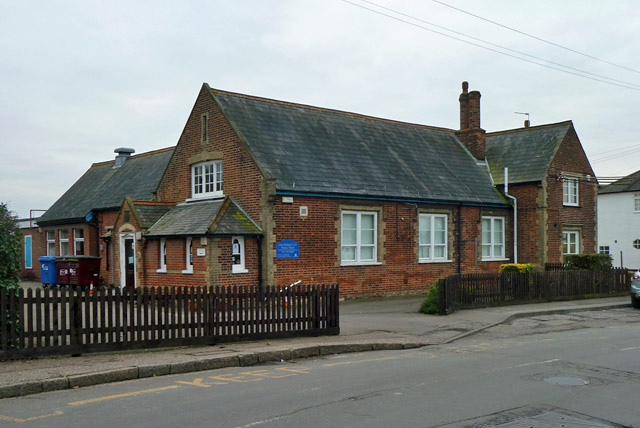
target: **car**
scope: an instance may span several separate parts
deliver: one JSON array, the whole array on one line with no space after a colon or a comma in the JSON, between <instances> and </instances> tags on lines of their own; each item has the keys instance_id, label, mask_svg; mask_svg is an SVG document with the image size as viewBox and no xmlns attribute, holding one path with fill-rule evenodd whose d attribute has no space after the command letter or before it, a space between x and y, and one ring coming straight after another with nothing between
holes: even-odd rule
<instances>
[{"instance_id":1,"label":"car","mask_svg":"<svg viewBox=\"0 0 640 428\"><path fill-rule=\"evenodd\" d=\"M632 280L630 289L631 295L631 303L634 308L640 308L640 270L635 272Z\"/></svg>"}]
</instances>

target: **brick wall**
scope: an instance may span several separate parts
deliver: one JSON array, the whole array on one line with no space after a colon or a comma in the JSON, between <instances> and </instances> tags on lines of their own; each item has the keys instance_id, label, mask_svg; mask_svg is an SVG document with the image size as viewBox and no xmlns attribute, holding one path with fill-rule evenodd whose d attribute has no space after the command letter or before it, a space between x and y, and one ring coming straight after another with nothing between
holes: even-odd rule
<instances>
[{"instance_id":1,"label":"brick wall","mask_svg":"<svg viewBox=\"0 0 640 428\"><path fill-rule=\"evenodd\" d=\"M114 285L115 283L114 263L115 251L115 243L117 243L117 234L113 232L113 227L119 212L116 210L111 210L109 211L103 211L98 213L98 224L100 237L106 234L110 231L112 231L112 235L111 239L106 241L101 238L98 244L99 251L99 255L101 258L100 275L102 284L107 285Z\"/></svg>"},{"instance_id":2,"label":"brick wall","mask_svg":"<svg viewBox=\"0 0 640 428\"><path fill-rule=\"evenodd\" d=\"M543 219L544 217L544 204L541 198L543 189L541 183L526 183L522 184L509 184L509 194L517 199L518 211L517 225L518 227L518 263L531 263L535 264L540 268L544 267L544 236L545 231Z\"/></svg>"},{"instance_id":3,"label":"brick wall","mask_svg":"<svg viewBox=\"0 0 640 428\"><path fill-rule=\"evenodd\" d=\"M224 195L231 195L256 222L260 223L262 219L261 200L261 190L263 186L262 174L210 94L207 87L203 85L175 149L174 154L158 187L157 195L158 201L181 202L191 197L191 164L205 160L222 159L223 164ZM205 113L208 118L208 140L203 144L201 118Z\"/></svg>"},{"instance_id":4,"label":"brick wall","mask_svg":"<svg viewBox=\"0 0 640 428\"><path fill-rule=\"evenodd\" d=\"M462 207L460 214L462 229L460 245L461 260L458 253L458 206L406 204L402 203L305 197L295 196L291 204L283 203L281 197L275 198L275 231L276 241L273 245L276 283L284 285L300 280L304 283L340 283L342 296L381 295L406 294L426 291L437 279L457 272L459 259L461 270L465 273L474 272L497 271L499 265L508 261L483 262L480 257L481 233L481 219L483 215L505 216L505 231L507 236L506 257L512 257L511 223L508 210L498 209L489 210L472 207ZM378 212L378 264L367 266L345 266L341 264L340 241L341 210ZM418 263L418 217L420 213L446 214L448 218L448 262ZM300 254L298 259L276 259L275 253L277 242L288 238L299 243ZM307 207L307 216L300 216L300 206Z\"/></svg>"},{"instance_id":5,"label":"brick wall","mask_svg":"<svg viewBox=\"0 0 640 428\"><path fill-rule=\"evenodd\" d=\"M597 229L597 211L596 207L597 195L597 185L595 176L573 127L571 126L555 157L550 166L547 181L547 195L548 217L547 221L548 237L548 262L560 262L562 258L562 230L577 230L581 231L580 244L580 253L596 253ZM573 174L578 178L579 184L578 194L579 198L578 206L563 206L563 181L559 178L562 174L569 175Z\"/></svg>"}]
</instances>

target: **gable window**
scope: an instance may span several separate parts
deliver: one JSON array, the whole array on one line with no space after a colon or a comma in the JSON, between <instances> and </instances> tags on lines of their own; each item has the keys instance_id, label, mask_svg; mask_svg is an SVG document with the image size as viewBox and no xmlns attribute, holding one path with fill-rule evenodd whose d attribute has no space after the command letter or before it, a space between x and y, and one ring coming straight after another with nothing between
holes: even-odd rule
<instances>
[{"instance_id":1,"label":"gable window","mask_svg":"<svg viewBox=\"0 0 640 428\"><path fill-rule=\"evenodd\" d=\"M192 198L199 198L223 196L223 174L222 163L221 159L216 161L210 161L199 163L192 165Z\"/></svg>"},{"instance_id":2,"label":"gable window","mask_svg":"<svg viewBox=\"0 0 640 428\"><path fill-rule=\"evenodd\" d=\"M74 255L84 255L84 230L82 229L73 229L74 249Z\"/></svg>"},{"instance_id":3,"label":"gable window","mask_svg":"<svg viewBox=\"0 0 640 428\"><path fill-rule=\"evenodd\" d=\"M160 240L159 249L159 261L160 266L157 270L158 273L166 273L167 252L166 247L166 240L167 239L163 238Z\"/></svg>"},{"instance_id":4,"label":"gable window","mask_svg":"<svg viewBox=\"0 0 640 428\"><path fill-rule=\"evenodd\" d=\"M70 255L69 248L69 234L68 230L64 229L60 229L59 234L60 256L66 256Z\"/></svg>"},{"instance_id":5,"label":"gable window","mask_svg":"<svg viewBox=\"0 0 640 428\"><path fill-rule=\"evenodd\" d=\"M377 261L376 255L377 237L377 212L365 212L343 211L341 219L341 259L344 264L362 264L373 263Z\"/></svg>"},{"instance_id":6,"label":"gable window","mask_svg":"<svg viewBox=\"0 0 640 428\"><path fill-rule=\"evenodd\" d=\"M499 260L505 258L505 245L504 222L504 217L488 217L482 217L482 260Z\"/></svg>"},{"instance_id":7,"label":"gable window","mask_svg":"<svg viewBox=\"0 0 640 428\"><path fill-rule=\"evenodd\" d=\"M640 193L636 193L634 196L634 212L640 212Z\"/></svg>"},{"instance_id":8,"label":"gable window","mask_svg":"<svg viewBox=\"0 0 640 428\"><path fill-rule=\"evenodd\" d=\"M442 261L447 259L447 215L425 214L419 214L419 261Z\"/></svg>"},{"instance_id":9,"label":"gable window","mask_svg":"<svg viewBox=\"0 0 640 428\"><path fill-rule=\"evenodd\" d=\"M244 237L232 237L232 273L247 273L248 271L245 267L245 260L244 241Z\"/></svg>"},{"instance_id":10,"label":"gable window","mask_svg":"<svg viewBox=\"0 0 640 428\"><path fill-rule=\"evenodd\" d=\"M610 247L608 246L599 246L599 254L610 254Z\"/></svg>"},{"instance_id":11,"label":"gable window","mask_svg":"<svg viewBox=\"0 0 640 428\"><path fill-rule=\"evenodd\" d=\"M208 143L208 114L204 113L206 114L201 115L201 143L204 144Z\"/></svg>"},{"instance_id":12,"label":"gable window","mask_svg":"<svg viewBox=\"0 0 640 428\"><path fill-rule=\"evenodd\" d=\"M578 206L578 178L571 178L565 177L563 183L563 204L570 206Z\"/></svg>"},{"instance_id":13,"label":"gable window","mask_svg":"<svg viewBox=\"0 0 640 428\"><path fill-rule=\"evenodd\" d=\"M564 231L562 235L562 251L564 255L579 254L579 231Z\"/></svg>"},{"instance_id":14,"label":"gable window","mask_svg":"<svg viewBox=\"0 0 640 428\"><path fill-rule=\"evenodd\" d=\"M184 273L193 273L193 250L192 239L193 238L189 237L185 239L185 269L181 272Z\"/></svg>"},{"instance_id":15,"label":"gable window","mask_svg":"<svg viewBox=\"0 0 640 428\"><path fill-rule=\"evenodd\" d=\"M55 231L51 230L46 231L47 252L47 256L52 256L52 257L56 255L55 246Z\"/></svg>"}]
</instances>

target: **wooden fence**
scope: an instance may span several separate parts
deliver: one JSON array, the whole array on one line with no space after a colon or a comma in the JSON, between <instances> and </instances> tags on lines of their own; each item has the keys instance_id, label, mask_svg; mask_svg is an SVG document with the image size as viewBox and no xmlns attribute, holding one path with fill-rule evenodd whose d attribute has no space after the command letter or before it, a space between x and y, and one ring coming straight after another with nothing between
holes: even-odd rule
<instances>
[{"instance_id":1,"label":"wooden fence","mask_svg":"<svg viewBox=\"0 0 640 428\"><path fill-rule=\"evenodd\" d=\"M572 297L585 296L599 296L617 293L629 292L630 278L627 269L614 269L610 271L553 271L522 273L516 272L452 275L439 281L440 307L443 314L451 313L457 309L475 307L482 307L529 302L561 300Z\"/></svg>"},{"instance_id":2,"label":"wooden fence","mask_svg":"<svg viewBox=\"0 0 640 428\"><path fill-rule=\"evenodd\" d=\"M205 344L258 339L339 334L338 285L298 286L283 289L275 287L172 287L139 289L99 288L92 293L88 290L64 288L60 289L20 289L13 292L0 288L0 359L22 358L38 355L67 354L180 345Z\"/></svg>"}]
</instances>

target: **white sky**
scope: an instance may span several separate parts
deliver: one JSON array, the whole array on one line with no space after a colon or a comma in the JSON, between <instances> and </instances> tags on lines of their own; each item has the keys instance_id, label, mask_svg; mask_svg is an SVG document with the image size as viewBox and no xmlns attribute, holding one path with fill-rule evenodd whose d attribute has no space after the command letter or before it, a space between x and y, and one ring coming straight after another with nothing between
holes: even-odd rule
<instances>
[{"instance_id":1,"label":"white sky","mask_svg":"<svg viewBox=\"0 0 640 428\"><path fill-rule=\"evenodd\" d=\"M444 32L427 24L383 10L363 0L349 0L415 24L411 25L339 0L248 0L116 1L0 0L0 200L21 217L29 217L29 209L47 209L95 162L113 159L115 147L134 147L136 154L176 144L203 81L215 88L405 121L457 129L459 122L458 97L463 79L482 94L482 126L487 132L521 127L525 117L514 112L529 112L532 125L572 120L597 176L623 176L640 169L635 160L640 154L638 135L640 84L640 9L636 0L521 0L441 0L447 4L569 48L636 71L626 70L535 40L465 14L431 0L371 0L408 15L511 49L621 82L626 88L580 77L503 55L430 32L416 25Z\"/></svg>"}]
</instances>

